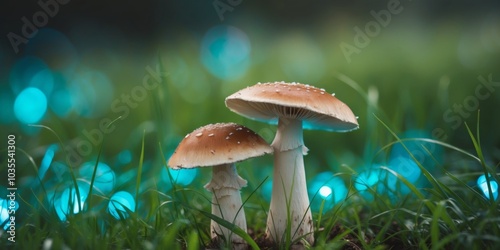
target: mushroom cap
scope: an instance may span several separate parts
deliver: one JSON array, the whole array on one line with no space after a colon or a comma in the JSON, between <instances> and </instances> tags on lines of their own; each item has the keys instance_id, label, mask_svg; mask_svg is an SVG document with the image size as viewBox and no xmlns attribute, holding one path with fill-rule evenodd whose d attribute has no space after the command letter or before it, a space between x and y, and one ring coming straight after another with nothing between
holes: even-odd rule
<instances>
[{"instance_id":1,"label":"mushroom cap","mask_svg":"<svg viewBox=\"0 0 500 250\"><path fill-rule=\"evenodd\" d=\"M244 126L233 123L218 123L216 124L211 124L201 127L186 135L168 161L168 166L175 169L214 166L224 164L228 164L263 155L272 153L273 149L268 143L255 132Z\"/></svg>"},{"instance_id":2,"label":"mushroom cap","mask_svg":"<svg viewBox=\"0 0 500 250\"><path fill-rule=\"evenodd\" d=\"M347 132L359 128L357 119L349 107L338 99L332 94L327 93L324 89L317 88L313 86L297 83L273 82L275 83L260 83L246 88L235 93L226 98L225 102L227 107L232 111L248 118L276 124L280 117L292 119L302 119L304 129L315 129L340 132Z\"/></svg>"}]
</instances>

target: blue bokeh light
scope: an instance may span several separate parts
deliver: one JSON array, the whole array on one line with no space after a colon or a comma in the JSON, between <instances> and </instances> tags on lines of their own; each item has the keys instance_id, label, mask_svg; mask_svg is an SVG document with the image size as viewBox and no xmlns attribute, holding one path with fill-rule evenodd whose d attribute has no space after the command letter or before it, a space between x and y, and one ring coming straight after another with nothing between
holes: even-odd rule
<instances>
[{"instance_id":1,"label":"blue bokeh light","mask_svg":"<svg viewBox=\"0 0 500 250\"><path fill-rule=\"evenodd\" d=\"M270 202L272 197L272 187L273 183L272 180L268 180L262 185L261 192L262 196L266 201Z\"/></svg>"},{"instance_id":2,"label":"blue bokeh light","mask_svg":"<svg viewBox=\"0 0 500 250\"><path fill-rule=\"evenodd\" d=\"M19 207L19 203L16 201L9 200L0 198L0 225L5 224L3 228L5 230L7 230L8 229L10 225L10 221L9 220L11 215L9 214L9 210L14 209L14 211L17 211Z\"/></svg>"},{"instance_id":3,"label":"blue bokeh light","mask_svg":"<svg viewBox=\"0 0 500 250\"><path fill-rule=\"evenodd\" d=\"M219 25L208 30L202 40L200 56L203 64L211 74L223 80L231 80L236 79L245 74L250 64L250 60L249 57L251 49L250 42L246 34L241 30L231 26L223 25Z\"/></svg>"},{"instance_id":4,"label":"blue bokeh light","mask_svg":"<svg viewBox=\"0 0 500 250\"><path fill-rule=\"evenodd\" d=\"M79 194L80 199L79 199L75 188L71 186L65 189L62 193L60 197L55 202L54 206L57 214L61 221L66 221L68 215L72 214L76 214L83 211L88 194L88 189L84 188L85 187L78 186Z\"/></svg>"},{"instance_id":5,"label":"blue bokeh light","mask_svg":"<svg viewBox=\"0 0 500 250\"><path fill-rule=\"evenodd\" d=\"M106 194L110 192L114 187L116 183L115 173L113 171L108 165L102 162L97 163L97 168L93 185L93 188L97 190L101 194ZM87 162L83 164L79 170L79 176L84 180L80 180L90 184L91 182L95 167L95 162Z\"/></svg>"},{"instance_id":6,"label":"blue bokeh light","mask_svg":"<svg viewBox=\"0 0 500 250\"><path fill-rule=\"evenodd\" d=\"M191 169L183 169L175 170L168 168L168 169L164 167L161 171L161 179L165 184L166 182L166 190L170 190L172 187L172 182L170 179L169 174L171 175L173 182L177 185L186 186L190 184L191 184L198 174L198 169L195 168Z\"/></svg>"},{"instance_id":7,"label":"blue bokeh light","mask_svg":"<svg viewBox=\"0 0 500 250\"><path fill-rule=\"evenodd\" d=\"M354 186L359 192L361 196L365 198L366 200L371 201L374 199L374 192L382 193L385 191L385 187L383 183L387 175L387 172L380 169L381 165L374 165L374 166L363 171L357 175L355 179Z\"/></svg>"},{"instance_id":8,"label":"blue bokeh light","mask_svg":"<svg viewBox=\"0 0 500 250\"><path fill-rule=\"evenodd\" d=\"M46 173L46 172L51 164L54 156L56 152L58 149L58 145L56 144L51 144L47 149L40 165L39 172L38 170L38 175L41 181L43 179Z\"/></svg>"},{"instance_id":9,"label":"blue bokeh light","mask_svg":"<svg viewBox=\"0 0 500 250\"><path fill-rule=\"evenodd\" d=\"M15 62L10 72L9 79L9 83L14 94L18 94L24 89L30 87L36 87L40 89L45 95L49 96L53 88L54 83L51 77L51 71L47 64L41 59L37 57L31 56L25 56ZM30 85L34 83L34 86Z\"/></svg>"},{"instance_id":10,"label":"blue bokeh light","mask_svg":"<svg viewBox=\"0 0 500 250\"><path fill-rule=\"evenodd\" d=\"M135 201L133 196L129 193L125 191L120 191L113 194L113 195L110 199L108 206L108 211L113 217L117 219L126 218L129 216L128 211L135 212Z\"/></svg>"},{"instance_id":11,"label":"blue bokeh light","mask_svg":"<svg viewBox=\"0 0 500 250\"><path fill-rule=\"evenodd\" d=\"M309 196L314 198L311 204L311 209L318 212L321 207L324 201L323 213L329 210L342 201L346 199L348 192L348 190L344 182L340 177L336 176L331 172L327 171L328 172L323 172L315 176L309 183L311 183L309 190Z\"/></svg>"},{"instance_id":12,"label":"blue bokeh light","mask_svg":"<svg viewBox=\"0 0 500 250\"><path fill-rule=\"evenodd\" d=\"M99 116L108 111L111 104L114 91L111 81L104 73L97 71L88 71L76 77L70 84L70 90L75 111L81 116L88 118L94 118Z\"/></svg>"},{"instance_id":13,"label":"blue bokeh light","mask_svg":"<svg viewBox=\"0 0 500 250\"><path fill-rule=\"evenodd\" d=\"M436 159L439 163L442 159L443 152L442 147L434 143L429 142L420 140L409 140L403 142L409 152L405 149L401 143L394 144L391 150L390 157L392 159L399 157L405 157L412 160L411 154L414 158L418 162L429 171L434 171L436 164ZM432 138L429 132L421 130L408 130L398 136L402 139L420 138L421 139L430 139Z\"/></svg>"},{"instance_id":14,"label":"blue bokeh light","mask_svg":"<svg viewBox=\"0 0 500 250\"><path fill-rule=\"evenodd\" d=\"M388 168L392 170L412 184L416 184L421 175L421 171L417 164L413 160L406 157L399 156L395 158L390 159ZM387 173L387 185L390 190L395 192L399 192L402 194L406 194L410 193L409 187L401 181L400 181L398 177L391 173Z\"/></svg>"},{"instance_id":15,"label":"blue bokeh light","mask_svg":"<svg viewBox=\"0 0 500 250\"><path fill-rule=\"evenodd\" d=\"M62 118L66 118L70 113L73 109L74 103L74 97L72 96L72 92L68 89L67 82L64 76L58 73L59 74L54 74L55 87L53 92L49 101L49 107L58 117Z\"/></svg>"},{"instance_id":16,"label":"blue bokeh light","mask_svg":"<svg viewBox=\"0 0 500 250\"><path fill-rule=\"evenodd\" d=\"M15 117L13 108L14 106L14 98L12 94L11 95L10 90L6 90L2 88L0 90L0 107L2 107L0 110L0 123L7 124L15 122Z\"/></svg>"},{"instance_id":17,"label":"blue bokeh light","mask_svg":"<svg viewBox=\"0 0 500 250\"><path fill-rule=\"evenodd\" d=\"M125 165L131 162L132 160L132 154L130 150L123 150L118 154L117 159L119 164L121 165Z\"/></svg>"},{"instance_id":18,"label":"blue bokeh light","mask_svg":"<svg viewBox=\"0 0 500 250\"><path fill-rule=\"evenodd\" d=\"M480 189L483 193L486 198L490 199L489 189L488 184L486 178L486 177L483 173L477 180L477 184ZM491 191L493 195L494 200L497 200L498 196L498 183L497 183L490 174L489 178L490 180Z\"/></svg>"},{"instance_id":19,"label":"blue bokeh light","mask_svg":"<svg viewBox=\"0 0 500 250\"><path fill-rule=\"evenodd\" d=\"M44 93L38 89L33 87L29 87L20 92L16 99L14 103L14 113L17 119L22 123L27 124L36 123L40 121L46 113L47 107L47 99Z\"/></svg>"}]
</instances>

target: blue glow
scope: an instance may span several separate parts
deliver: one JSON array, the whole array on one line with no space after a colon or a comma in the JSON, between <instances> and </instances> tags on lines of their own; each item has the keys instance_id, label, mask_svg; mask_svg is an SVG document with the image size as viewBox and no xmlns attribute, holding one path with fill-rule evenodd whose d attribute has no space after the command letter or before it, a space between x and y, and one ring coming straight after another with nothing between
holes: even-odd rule
<instances>
[{"instance_id":1,"label":"blue glow","mask_svg":"<svg viewBox=\"0 0 500 250\"><path fill-rule=\"evenodd\" d=\"M122 165L125 165L131 162L132 158L132 154L130 150L124 150L120 152L117 157L118 158L118 162Z\"/></svg>"},{"instance_id":2,"label":"blue glow","mask_svg":"<svg viewBox=\"0 0 500 250\"><path fill-rule=\"evenodd\" d=\"M316 196L311 203L311 209L314 211L318 211L324 201L323 213L329 210L342 201L347 198L348 191L343 180L340 177L336 176L331 172L323 172L312 178L314 179L308 183L312 183L309 189L309 196L311 197Z\"/></svg>"},{"instance_id":3,"label":"blue glow","mask_svg":"<svg viewBox=\"0 0 500 250\"><path fill-rule=\"evenodd\" d=\"M421 165L430 171L434 170L436 164L435 160L441 161L442 157L442 147L436 144L419 140L409 140L403 142L406 147L411 153L417 162L421 163ZM409 130L398 136L402 139L408 139L415 138L428 139L432 138L429 132L420 130ZM390 157L391 159L399 157L405 157L409 159L413 159L409 153L403 146L400 142L393 145L391 150ZM428 150L431 155L427 152Z\"/></svg>"},{"instance_id":4,"label":"blue glow","mask_svg":"<svg viewBox=\"0 0 500 250\"><path fill-rule=\"evenodd\" d=\"M124 191L120 191L116 193L110 198L110 200L108 206L108 211L113 217L117 219L126 218L129 216L128 211L135 212L135 202L134 197L129 193Z\"/></svg>"},{"instance_id":5,"label":"blue glow","mask_svg":"<svg viewBox=\"0 0 500 250\"><path fill-rule=\"evenodd\" d=\"M242 31L234 27L225 25L219 25L221 26L216 26L207 31L202 41L200 54L202 63L211 74L223 80L231 80L239 78L246 73L250 63L249 57L251 49L250 46L250 42L246 34Z\"/></svg>"},{"instance_id":6,"label":"blue glow","mask_svg":"<svg viewBox=\"0 0 500 250\"><path fill-rule=\"evenodd\" d=\"M396 157L398 158L391 159L389 163L389 169L393 170L399 175L406 179L409 183L415 184L421 175L421 171L417 164L412 160L405 157ZM387 177L387 184L389 189L393 191L399 191L403 194L407 194L411 191L407 186L394 175L388 172Z\"/></svg>"},{"instance_id":7,"label":"blue glow","mask_svg":"<svg viewBox=\"0 0 500 250\"><path fill-rule=\"evenodd\" d=\"M72 75L78 63L78 53L74 46L66 35L54 29L45 27L38 30L37 35L29 40L29 42L26 46L26 54L35 55L47 62L50 67L56 71L68 76Z\"/></svg>"},{"instance_id":8,"label":"blue glow","mask_svg":"<svg viewBox=\"0 0 500 250\"><path fill-rule=\"evenodd\" d=\"M194 168L195 169L185 169L175 170L168 168L168 170L164 167L161 172L161 177L163 181L167 184L167 190L171 189L172 188L172 184L169 176L169 172L172 177L173 182L178 185L185 186L191 184L196 177L198 173L198 169Z\"/></svg>"},{"instance_id":9,"label":"blue glow","mask_svg":"<svg viewBox=\"0 0 500 250\"><path fill-rule=\"evenodd\" d=\"M17 97L14 103L14 113L16 117L21 123L28 124L36 123L40 121L46 113L47 107L47 99L43 92L36 88L30 87L23 90Z\"/></svg>"},{"instance_id":10,"label":"blue glow","mask_svg":"<svg viewBox=\"0 0 500 250\"><path fill-rule=\"evenodd\" d=\"M89 118L97 117L108 111L112 101L113 93L113 87L108 77L103 73L96 71L89 71L78 76L75 80L71 82L71 93L75 111L81 116ZM132 94L128 96L130 102L136 105L137 101Z\"/></svg>"},{"instance_id":11,"label":"blue glow","mask_svg":"<svg viewBox=\"0 0 500 250\"><path fill-rule=\"evenodd\" d=\"M74 105L73 97L71 92L66 85L66 81L61 74L55 74L55 80L56 86L53 92L49 101L49 106L52 111L59 117L64 118L68 116L72 110Z\"/></svg>"},{"instance_id":12,"label":"blue glow","mask_svg":"<svg viewBox=\"0 0 500 250\"><path fill-rule=\"evenodd\" d=\"M14 99L11 93L10 94L10 90L6 90L2 88L1 90L0 88L0 107L2 107L0 110L0 123L8 124L13 122L15 121L15 117L13 109L14 103Z\"/></svg>"},{"instance_id":13,"label":"blue glow","mask_svg":"<svg viewBox=\"0 0 500 250\"><path fill-rule=\"evenodd\" d=\"M56 210L56 212L61 221L66 221L68 215L72 214L76 214L83 211L87 197L88 193L86 189L82 187L78 186L80 198L78 203L77 193L73 187L69 187L65 189L60 197L56 200L54 205Z\"/></svg>"},{"instance_id":14,"label":"blue glow","mask_svg":"<svg viewBox=\"0 0 500 250\"><path fill-rule=\"evenodd\" d=\"M262 197L267 201L270 202L272 197L272 187L273 183L272 180L268 180L262 185L261 190Z\"/></svg>"},{"instance_id":15,"label":"blue glow","mask_svg":"<svg viewBox=\"0 0 500 250\"><path fill-rule=\"evenodd\" d=\"M100 162L97 164L97 168L93 185L93 188L97 190L101 194L106 194L110 192L114 188L116 181L115 174L109 166L104 163ZM95 167L95 162L85 162L79 170L79 175L86 183L90 184Z\"/></svg>"},{"instance_id":16,"label":"blue glow","mask_svg":"<svg viewBox=\"0 0 500 250\"><path fill-rule=\"evenodd\" d=\"M360 173L357 177L355 181L354 186L358 191L362 191L366 190L370 188L374 188L375 185L380 182L381 173L380 169L369 169Z\"/></svg>"},{"instance_id":17,"label":"blue glow","mask_svg":"<svg viewBox=\"0 0 500 250\"><path fill-rule=\"evenodd\" d=\"M3 228L5 229L3 230L7 230L10 225L10 221L8 222L9 218L10 220L9 210L12 210L17 211L19 207L19 205L17 201L13 201L5 199L0 198L0 224L1 226L4 222L5 224Z\"/></svg>"},{"instance_id":18,"label":"blue glow","mask_svg":"<svg viewBox=\"0 0 500 250\"><path fill-rule=\"evenodd\" d=\"M51 164L56 151L58 150L58 148L57 144L51 144L47 149L40 165L40 167L38 173L40 179L43 179L46 173L46 172Z\"/></svg>"},{"instance_id":19,"label":"blue glow","mask_svg":"<svg viewBox=\"0 0 500 250\"><path fill-rule=\"evenodd\" d=\"M44 94L49 95L52 90L53 86L53 79L47 79L47 74L50 70L46 63L38 57L30 56L26 56L16 61L12 68L10 72L9 79L9 83L14 94L18 94L24 89L30 87L36 87L40 89ZM42 79L48 80L45 83ZM37 86L32 86L29 84L34 84ZM39 73L42 72L43 71L46 73ZM35 79L33 82L33 77Z\"/></svg>"},{"instance_id":20,"label":"blue glow","mask_svg":"<svg viewBox=\"0 0 500 250\"><path fill-rule=\"evenodd\" d=\"M30 87L34 87L40 89L46 96L50 96L54 87L54 78L50 69L43 69L34 74L30 81L29 85Z\"/></svg>"},{"instance_id":21,"label":"blue glow","mask_svg":"<svg viewBox=\"0 0 500 250\"><path fill-rule=\"evenodd\" d=\"M488 183L487 182L485 175L483 173L477 180L477 184L485 196L486 198L490 199ZM498 184L490 175L490 183L491 189L493 196L494 200L497 200L498 196Z\"/></svg>"}]
</instances>

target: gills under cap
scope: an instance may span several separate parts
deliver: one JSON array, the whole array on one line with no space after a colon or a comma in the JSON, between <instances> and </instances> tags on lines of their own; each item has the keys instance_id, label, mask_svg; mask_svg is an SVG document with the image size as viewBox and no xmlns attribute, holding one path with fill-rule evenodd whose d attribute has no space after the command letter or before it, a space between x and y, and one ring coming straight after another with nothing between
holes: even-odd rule
<instances>
[{"instance_id":1,"label":"gills under cap","mask_svg":"<svg viewBox=\"0 0 500 250\"><path fill-rule=\"evenodd\" d=\"M253 131L244 126L233 123L218 123L204 126L197 129L187 135L180 143L168 162L168 166L174 169L201 167L213 166L232 163L259 156L272 153L273 149L266 141Z\"/></svg>"},{"instance_id":2,"label":"gills under cap","mask_svg":"<svg viewBox=\"0 0 500 250\"><path fill-rule=\"evenodd\" d=\"M357 119L349 107L333 95L328 93L323 89L318 88L306 84L278 82L271 83L261 83L248 87L233 94L226 98L225 102L227 107L232 111L248 118L273 123L277 123L279 117L298 119L303 120L305 129L315 129L331 131L344 132L353 130L359 127Z\"/></svg>"}]
</instances>

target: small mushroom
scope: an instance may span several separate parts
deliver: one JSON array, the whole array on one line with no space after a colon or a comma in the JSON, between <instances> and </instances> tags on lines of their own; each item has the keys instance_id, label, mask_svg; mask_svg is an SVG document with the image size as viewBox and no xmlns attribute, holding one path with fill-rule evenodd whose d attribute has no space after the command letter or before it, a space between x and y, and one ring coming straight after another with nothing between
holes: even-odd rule
<instances>
[{"instance_id":1,"label":"small mushroom","mask_svg":"<svg viewBox=\"0 0 500 250\"><path fill-rule=\"evenodd\" d=\"M274 165L272 197L267 222L266 235L271 241L282 242L287 228L287 223L291 223L292 240L304 237L310 244L314 244L312 216L310 212L303 158L308 150L303 143L303 128L342 132L358 129L358 123L356 118L349 107L332 95L327 94L325 90L308 85L296 83L274 82L275 83L258 84L239 91L226 98L226 106L232 111L248 118L273 123L278 123L278 129L272 145L274 149ZM289 208L291 222L287 221L287 212Z\"/></svg>"},{"instance_id":2,"label":"small mushroom","mask_svg":"<svg viewBox=\"0 0 500 250\"><path fill-rule=\"evenodd\" d=\"M245 186L247 182L238 175L235 167L235 163L247 159L263 155L272 153L274 149L257 134L244 126L233 123L220 123L216 124L212 124L196 129L182 140L168 162L169 167L176 169L213 166L212 180L204 187L213 193L212 200L212 214L213 214L235 224L246 232L247 228L245 216L240 193L240 189ZM228 229L211 220L211 237L216 240L219 235L223 235L225 239L235 244L245 244L244 240L240 237L234 234Z\"/></svg>"}]
</instances>

